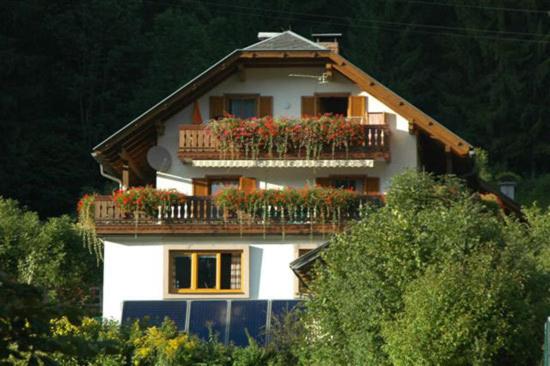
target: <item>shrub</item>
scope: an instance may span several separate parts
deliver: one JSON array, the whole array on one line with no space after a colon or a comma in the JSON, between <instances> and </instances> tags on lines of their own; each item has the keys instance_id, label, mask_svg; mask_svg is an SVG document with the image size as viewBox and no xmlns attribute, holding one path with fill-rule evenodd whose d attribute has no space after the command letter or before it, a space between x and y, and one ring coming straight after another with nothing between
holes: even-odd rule
<instances>
[{"instance_id":1,"label":"shrub","mask_svg":"<svg viewBox=\"0 0 550 366\"><path fill-rule=\"evenodd\" d=\"M494 212L481 203L478 196L468 191L458 179L450 177L436 178L428 174L409 172L394 179L386 198L387 205L371 212L348 232L336 237L323 256L324 266L318 268L316 278L310 287L313 296L307 304L306 327L309 346L306 363L320 365L345 365L434 364L467 365L471 364L528 365L535 363L540 356L540 345L535 340L542 340L542 327L548 306L549 281L542 257L549 246L547 226L536 212L528 220L540 223L530 227Z\"/></svg>"}]
</instances>

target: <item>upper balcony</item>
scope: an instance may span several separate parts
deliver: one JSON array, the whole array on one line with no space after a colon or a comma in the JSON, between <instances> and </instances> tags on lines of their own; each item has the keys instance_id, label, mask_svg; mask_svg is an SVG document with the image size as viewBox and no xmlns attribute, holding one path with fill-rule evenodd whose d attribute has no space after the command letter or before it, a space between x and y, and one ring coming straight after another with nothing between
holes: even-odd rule
<instances>
[{"instance_id":1,"label":"upper balcony","mask_svg":"<svg viewBox=\"0 0 550 366\"><path fill-rule=\"evenodd\" d=\"M240 161L245 166L250 166L251 160L265 164L257 166L277 166L267 161L301 161L306 166L317 166L310 164L316 161L324 161L323 166L340 166L331 164L335 161L380 160L388 161L390 157L390 132L386 121L387 117L386 113L369 113L368 121L339 117L323 117L319 119L291 121L287 126L279 122L267 124L262 120L235 121L231 120L214 121L207 125L184 125L180 126L179 147L179 157L183 162L198 165L196 161L224 161L227 166L236 166L234 161Z\"/></svg>"}]
</instances>

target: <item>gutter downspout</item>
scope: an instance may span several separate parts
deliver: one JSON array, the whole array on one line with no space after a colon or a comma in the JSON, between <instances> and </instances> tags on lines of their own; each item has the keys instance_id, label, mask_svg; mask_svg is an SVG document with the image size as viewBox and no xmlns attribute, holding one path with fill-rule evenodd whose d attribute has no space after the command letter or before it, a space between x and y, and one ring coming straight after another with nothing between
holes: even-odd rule
<instances>
[{"instance_id":1,"label":"gutter downspout","mask_svg":"<svg viewBox=\"0 0 550 366\"><path fill-rule=\"evenodd\" d=\"M118 178L114 176L107 174L104 170L103 164L100 163L100 175L108 179L117 183L118 183L119 189L124 189L121 179Z\"/></svg>"},{"instance_id":2,"label":"gutter downspout","mask_svg":"<svg viewBox=\"0 0 550 366\"><path fill-rule=\"evenodd\" d=\"M119 189L124 189L122 182L122 180L116 177L105 172L103 164L102 164L100 159L98 159L98 155L96 152L92 152L91 154L94 159L99 163L100 169L100 175L108 179L117 183L119 187Z\"/></svg>"}]
</instances>

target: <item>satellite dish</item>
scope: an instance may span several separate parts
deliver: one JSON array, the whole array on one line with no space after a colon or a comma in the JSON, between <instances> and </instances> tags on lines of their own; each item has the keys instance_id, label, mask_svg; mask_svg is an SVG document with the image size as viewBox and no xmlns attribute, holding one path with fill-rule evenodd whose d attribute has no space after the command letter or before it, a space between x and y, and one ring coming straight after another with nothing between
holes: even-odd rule
<instances>
[{"instance_id":1,"label":"satellite dish","mask_svg":"<svg viewBox=\"0 0 550 366\"><path fill-rule=\"evenodd\" d=\"M165 148L161 146L153 146L148 150L147 155L147 162L153 169L157 171L166 172L170 168L171 164L171 157L169 151Z\"/></svg>"}]
</instances>

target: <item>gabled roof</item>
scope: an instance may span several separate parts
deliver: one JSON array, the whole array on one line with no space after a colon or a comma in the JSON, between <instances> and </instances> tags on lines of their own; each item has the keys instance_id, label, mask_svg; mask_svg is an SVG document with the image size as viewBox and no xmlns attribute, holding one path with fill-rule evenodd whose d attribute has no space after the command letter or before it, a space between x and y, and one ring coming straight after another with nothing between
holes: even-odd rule
<instances>
[{"instance_id":1,"label":"gabled roof","mask_svg":"<svg viewBox=\"0 0 550 366\"><path fill-rule=\"evenodd\" d=\"M156 143L156 127L164 121L206 93L213 87L235 72L241 67L256 66L272 67L275 65L302 66L306 65L328 67L340 73L356 84L363 90L378 99L399 114L410 121L412 125L424 131L432 138L440 141L452 152L459 156L467 156L472 146L463 139L398 95L340 55L291 31L287 31L243 49L238 49L229 54L109 137L95 147L92 155L105 166L109 173L120 176L122 168L121 154L142 165L141 170L149 169L145 157L148 148Z\"/></svg>"},{"instance_id":2,"label":"gabled roof","mask_svg":"<svg viewBox=\"0 0 550 366\"><path fill-rule=\"evenodd\" d=\"M276 36L266 39L245 48L243 50L252 51L265 51L267 50L274 51L309 50L315 51L318 50L326 50L328 49L291 31L286 31Z\"/></svg>"}]
</instances>

